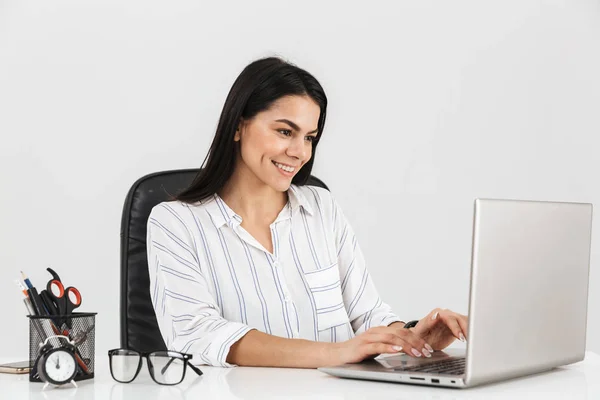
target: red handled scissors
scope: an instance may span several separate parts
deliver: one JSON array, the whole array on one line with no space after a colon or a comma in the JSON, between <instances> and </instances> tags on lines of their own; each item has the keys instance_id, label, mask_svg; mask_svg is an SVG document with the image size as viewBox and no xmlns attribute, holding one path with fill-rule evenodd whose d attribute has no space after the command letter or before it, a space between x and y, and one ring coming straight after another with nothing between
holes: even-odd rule
<instances>
[{"instance_id":1,"label":"red handled scissors","mask_svg":"<svg viewBox=\"0 0 600 400\"><path fill-rule=\"evenodd\" d=\"M81 305L82 299L80 292L77 288L70 286L65 288L60 278L56 272L50 268L46 268L53 277L47 284L46 290L53 304L54 302L56 315L63 316L70 316L74 310ZM67 319L66 323L69 328L71 328L71 323L70 319Z\"/></svg>"}]
</instances>

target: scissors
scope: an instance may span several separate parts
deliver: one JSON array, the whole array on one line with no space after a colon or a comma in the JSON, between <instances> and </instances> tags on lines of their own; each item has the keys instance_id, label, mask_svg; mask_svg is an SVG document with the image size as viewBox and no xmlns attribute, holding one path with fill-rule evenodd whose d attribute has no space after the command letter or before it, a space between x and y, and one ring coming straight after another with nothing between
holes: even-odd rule
<instances>
[{"instance_id":1,"label":"scissors","mask_svg":"<svg viewBox=\"0 0 600 400\"><path fill-rule=\"evenodd\" d=\"M52 279L47 282L46 289L40 292L40 296L45 307L52 318L53 324L51 324L52 329L56 335L62 335L71 338L72 321L69 317L77 307L81 306L82 298L78 289L74 287L69 287L65 288L59 276L53 269L48 267L47 271L52 275ZM77 346L86 341L88 334L94 327L94 326L74 335L76 350L75 359L85 374L89 374L89 369Z\"/></svg>"},{"instance_id":2,"label":"scissors","mask_svg":"<svg viewBox=\"0 0 600 400\"><path fill-rule=\"evenodd\" d=\"M48 305L50 313L57 316L67 316L71 315L73 311L81 305L82 299L80 292L77 288L70 286L65 288L60 278L56 272L50 268L46 270L52 275L52 279L47 284L45 297L49 298L50 301ZM67 318L65 322L68 328L71 329L71 319Z\"/></svg>"}]
</instances>

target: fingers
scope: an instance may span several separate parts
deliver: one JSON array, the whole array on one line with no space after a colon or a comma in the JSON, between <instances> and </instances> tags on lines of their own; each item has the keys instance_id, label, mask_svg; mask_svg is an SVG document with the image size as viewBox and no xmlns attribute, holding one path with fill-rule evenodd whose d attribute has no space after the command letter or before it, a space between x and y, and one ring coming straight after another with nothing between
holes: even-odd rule
<instances>
[{"instance_id":1,"label":"fingers","mask_svg":"<svg viewBox=\"0 0 600 400\"><path fill-rule=\"evenodd\" d=\"M467 338L468 330L468 319L465 315L457 314L456 315L457 321L466 340L469 338Z\"/></svg>"},{"instance_id":2,"label":"fingers","mask_svg":"<svg viewBox=\"0 0 600 400\"><path fill-rule=\"evenodd\" d=\"M421 338L408 329L380 327L381 329L375 329L365 332L365 341L372 344L379 343L387 345L389 353L394 353L399 351L403 351L407 354L414 357L419 357L423 356L427 357L431 357L431 352L433 352L433 348Z\"/></svg>"},{"instance_id":3,"label":"fingers","mask_svg":"<svg viewBox=\"0 0 600 400\"><path fill-rule=\"evenodd\" d=\"M365 350L366 355L377 355L385 353L396 353L403 350L401 346L391 345L379 342L369 343L365 345ZM400 350L396 349L400 348Z\"/></svg>"},{"instance_id":4,"label":"fingers","mask_svg":"<svg viewBox=\"0 0 600 400\"><path fill-rule=\"evenodd\" d=\"M460 315L449 310L440 310L437 318L440 318L450 330L454 336L462 342L467 341L464 332L468 331L467 330L466 317ZM464 321L461 326L460 317L464 317Z\"/></svg>"},{"instance_id":5,"label":"fingers","mask_svg":"<svg viewBox=\"0 0 600 400\"><path fill-rule=\"evenodd\" d=\"M404 332L401 331L401 334L406 343L408 343L411 348L410 353L406 351L407 353L416 357L420 357L423 355L426 357L431 357L431 352L433 352L433 348L424 340L420 337L408 329L404 329Z\"/></svg>"},{"instance_id":6,"label":"fingers","mask_svg":"<svg viewBox=\"0 0 600 400\"><path fill-rule=\"evenodd\" d=\"M440 312L443 312L444 310L437 308L433 310L426 316L419 321L415 329L419 332L423 332L427 331L441 321Z\"/></svg>"},{"instance_id":7,"label":"fingers","mask_svg":"<svg viewBox=\"0 0 600 400\"><path fill-rule=\"evenodd\" d=\"M387 333L373 333L366 336L365 340L369 343L380 343L388 346L392 350L386 352L390 353L394 353L402 351L410 351L410 345L400 337L393 333L389 332Z\"/></svg>"},{"instance_id":8,"label":"fingers","mask_svg":"<svg viewBox=\"0 0 600 400\"><path fill-rule=\"evenodd\" d=\"M393 333L390 332L386 333L373 333L366 336L366 341L370 343L377 343L377 342L401 346L404 345L404 341L400 337Z\"/></svg>"}]
</instances>

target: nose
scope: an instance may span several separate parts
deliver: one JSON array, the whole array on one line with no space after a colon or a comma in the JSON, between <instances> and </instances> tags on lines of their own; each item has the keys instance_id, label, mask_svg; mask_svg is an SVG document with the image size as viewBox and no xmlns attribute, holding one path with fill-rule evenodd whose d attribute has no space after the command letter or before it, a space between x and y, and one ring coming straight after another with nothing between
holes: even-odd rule
<instances>
[{"instance_id":1,"label":"nose","mask_svg":"<svg viewBox=\"0 0 600 400\"><path fill-rule=\"evenodd\" d=\"M288 156L304 161L309 155L311 148L310 143L305 140L303 136L300 135L290 140L288 148L286 152Z\"/></svg>"}]
</instances>

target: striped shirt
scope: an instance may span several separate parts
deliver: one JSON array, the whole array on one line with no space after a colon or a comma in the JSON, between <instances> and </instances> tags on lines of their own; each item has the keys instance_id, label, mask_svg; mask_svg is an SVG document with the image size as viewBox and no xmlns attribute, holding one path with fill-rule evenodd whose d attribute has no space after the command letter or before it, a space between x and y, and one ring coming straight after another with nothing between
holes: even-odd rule
<instances>
[{"instance_id":1,"label":"striped shirt","mask_svg":"<svg viewBox=\"0 0 600 400\"><path fill-rule=\"evenodd\" d=\"M380 298L365 265L365 261L352 229L329 191L317 187L292 185L288 191L288 202L270 226L273 248L272 254L241 226L242 219L216 193L212 198L192 204L175 201L160 203L153 208L148 221L147 250L151 298L163 339L170 350L193 354L195 360L209 365L230 367L235 365L226 361L230 347L251 329L286 338L299 338L324 342L339 342L348 340L373 326L385 326L400 320Z\"/></svg>"}]
</instances>

